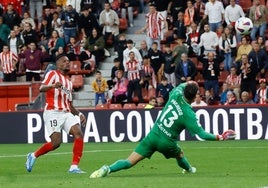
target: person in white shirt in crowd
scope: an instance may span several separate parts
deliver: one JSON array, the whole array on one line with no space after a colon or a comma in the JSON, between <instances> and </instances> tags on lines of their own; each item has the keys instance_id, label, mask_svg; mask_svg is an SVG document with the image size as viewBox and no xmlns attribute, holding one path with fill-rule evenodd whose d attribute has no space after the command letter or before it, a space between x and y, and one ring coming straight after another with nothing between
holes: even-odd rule
<instances>
[{"instance_id":1,"label":"person in white shirt in crowd","mask_svg":"<svg viewBox=\"0 0 268 188\"><path fill-rule=\"evenodd\" d=\"M191 102L191 106L195 107L198 106L207 106L207 103L203 101L201 95L198 93L197 92L195 100L192 104Z\"/></svg>"},{"instance_id":2,"label":"person in white shirt in crowd","mask_svg":"<svg viewBox=\"0 0 268 188\"><path fill-rule=\"evenodd\" d=\"M211 0L207 2L205 6L205 13L203 19L206 19L208 16L208 20L210 27L211 31L212 31L216 32L217 28L223 23L224 19L224 8L222 2L221 2L217 0Z\"/></svg>"},{"instance_id":3,"label":"person in white shirt in crowd","mask_svg":"<svg viewBox=\"0 0 268 188\"><path fill-rule=\"evenodd\" d=\"M210 26L209 24L205 24L204 27L204 32L200 37L199 47L203 47L204 48L203 50L203 54L206 55L208 54L206 53L213 52L215 55L216 53L216 47L217 47L219 43L218 41L218 37L216 33L210 30Z\"/></svg>"},{"instance_id":4,"label":"person in white shirt in crowd","mask_svg":"<svg viewBox=\"0 0 268 188\"><path fill-rule=\"evenodd\" d=\"M132 52L134 52L135 58L139 63L141 67L142 63L142 57L138 49L134 46L134 42L130 39L125 43L127 43L127 47L123 52L123 63L124 67L127 61L128 62L130 59L129 53Z\"/></svg>"},{"instance_id":5,"label":"person in white shirt in crowd","mask_svg":"<svg viewBox=\"0 0 268 188\"><path fill-rule=\"evenodd\" d=\"M225 21L227 25L228 26L232 26L233 29L235 27L235 23L237 19L238 20L241 17L245 17L245 15L241 6L237 4L235 0L230 0L230 5L228 5L225 9ZM241 35L238 33L236 33L237 41L241 41Z\"/></svg>"}]
</instances>

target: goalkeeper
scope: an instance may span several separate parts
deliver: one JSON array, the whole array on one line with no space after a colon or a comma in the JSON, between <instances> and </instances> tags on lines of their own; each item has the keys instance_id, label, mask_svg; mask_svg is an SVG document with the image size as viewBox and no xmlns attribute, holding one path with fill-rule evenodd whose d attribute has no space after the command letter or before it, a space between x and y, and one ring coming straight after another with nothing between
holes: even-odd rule
<instances>
[{"instance_id":1,"label":"goalkeeper","mask_svg":"<svg viewBox=\"0 0 268 188\"><path fill-rule=\"evenodd\" d=\"M190 164L184 155L182 149L178 146L177 141L178 136L185 128L189 131L192 136L196 134L201 138L207 140L226 140L234 137L235 136L234 132L230 133L230 131L226 131L221 135L215 135L204 131L204 130L199 124L195 114L190 104L194 101L196 94L198 90L198 86L196 82L190 81L190 82L182 84L175 88L171 91L169 99L148 135L140 142L136 148L130 155L127 159L123 160L119 160L109 166L105 165L91 174L89 178L97 178L104 177L111 173L124 169L130 168L145 158L150 158L153 153L157 151L161 153L167 158L175 158L178 165L183 169L183 173L187 172L192 173L196 173L196 168L190 165Z\"/></svg>"}]
</instances>

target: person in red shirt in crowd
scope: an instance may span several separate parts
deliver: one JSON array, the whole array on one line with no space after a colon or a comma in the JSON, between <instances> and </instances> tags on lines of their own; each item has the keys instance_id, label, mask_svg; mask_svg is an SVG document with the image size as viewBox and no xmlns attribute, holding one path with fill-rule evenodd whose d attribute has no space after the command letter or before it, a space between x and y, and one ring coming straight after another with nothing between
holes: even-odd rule
<instances>
[{"instance_id":1,"label":"person in red shirt in crowd","mask_svg":"<svg viewBox=\"0 0 268 188\"><path fill-rule=\"evenodd\" d=\"M3 48L3 52L0 53L0 71L3 71L4 75L4 81L16 81L16 65L18 61L18 58L16 54L10 51L8 45L4 45Z\"/></svg>"}]
</instances>

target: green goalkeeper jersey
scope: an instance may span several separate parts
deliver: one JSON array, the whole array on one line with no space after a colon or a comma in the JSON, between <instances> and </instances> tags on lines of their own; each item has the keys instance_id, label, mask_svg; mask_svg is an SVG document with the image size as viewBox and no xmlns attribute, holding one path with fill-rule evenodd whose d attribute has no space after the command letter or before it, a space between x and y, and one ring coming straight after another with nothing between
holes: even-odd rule
<instances>
[{"instance_id":1,"label":"green goalkeeper jersey","mask_svg":"<svg viewBox=\"0 0 268 188\"><path fill-rule=\"evenodd\" d=\"M193 137L196 133L200 138L207 140L215 140L217 139L216 135L211 134L204 131L204 130L199 123L195 113L192 108L190 104L188 104L184 96L184 90L186 83L181 84L172 90L170 94L169 99L155 123L151 131L153 133L158 134L162 134L171 139L176 140L178 139L178 135L185 129L187 129Z\"/></svg>"}]
</instances>

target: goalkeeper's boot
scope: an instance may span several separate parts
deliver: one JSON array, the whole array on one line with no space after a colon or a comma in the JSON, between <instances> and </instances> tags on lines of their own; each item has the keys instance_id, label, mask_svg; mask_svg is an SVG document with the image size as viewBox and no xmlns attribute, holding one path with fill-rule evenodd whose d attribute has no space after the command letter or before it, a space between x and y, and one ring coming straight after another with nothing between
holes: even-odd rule
<instances>
[{"instance_id":1,"label":"goalkeeper's boot","mask_svg":"<svg viewBox=\"0 0 268 188\"><path fill-rule=\"evenodd\" d=\"M188 170L183 169L182 173L184 174L187 173L196 173L196 168L194 167L190 167L190 169Z\"/></svg>"},{"instance_id":2,"label":"goalkeeper's boot","mask_svg":"<svg viewBox=\"0 0 268 188\"><path fill-rule=\"evenodd\" d=\"M103 166L99 169L93 172L90 176L90 178L99 178L107 176L109 174L110 170L109 166L105 165Z\"/></svg>"},{"instance_id":3,"label":"goalkeeper's boot","mask_svg":"<svg viewBox=\"0 0 268 188\"><path fill-rule=\"evenodd\" d=\"M31 172L36 159L36 157L34 157L34 153L28 153L27 156L27 160L25 166L26 166L26 170L29 172Z\"/></svg>"}]
</instances>

